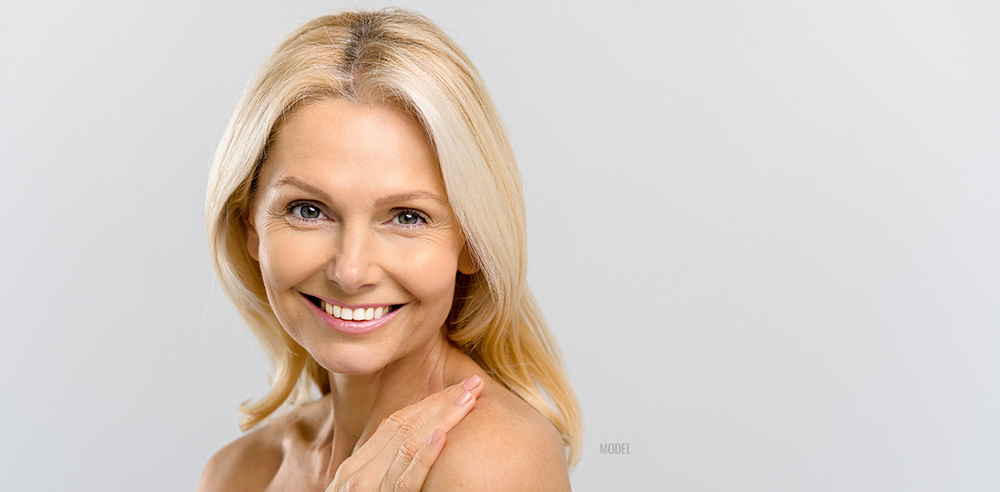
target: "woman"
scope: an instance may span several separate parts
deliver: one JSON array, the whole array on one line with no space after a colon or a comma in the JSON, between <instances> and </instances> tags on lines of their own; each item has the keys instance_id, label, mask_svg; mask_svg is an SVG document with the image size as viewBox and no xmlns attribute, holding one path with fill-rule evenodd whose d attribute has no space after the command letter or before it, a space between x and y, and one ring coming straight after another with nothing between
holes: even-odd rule
<instances>
[{"instance_id":1,"label":"woman","mask_svg":"<svg viewBox=\"0 0 1000 492\"><path fill-rule=\"evenodd\" d=\"M418 490L568 490L567 466L578 459L581 436L577 404L547 330L525 284L525 230L521 189L511 146L478 74L462 51L428 19L404 9L322 16L301 27L278 48L246 90L218 150L208 188L207 217L211 253L222 285L267 351L276 369L272 389L260 400L242 407L244 430L255 426L288 402L292 409L220 450L207 465L200 484L201 490ZM313 384L322 397L308 403Z\"/></svg>"}]
</instances>

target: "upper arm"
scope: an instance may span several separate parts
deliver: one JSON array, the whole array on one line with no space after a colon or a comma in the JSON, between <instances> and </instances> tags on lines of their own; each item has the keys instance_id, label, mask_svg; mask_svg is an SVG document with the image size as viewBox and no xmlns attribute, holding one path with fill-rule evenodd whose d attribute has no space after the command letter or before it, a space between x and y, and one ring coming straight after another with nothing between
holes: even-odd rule
<instances>
[{"instance_id":1,"label":"upper arm","mask_svg":"<svg viewBox=\"0 0 1000 492\"><path fill-rule=\"evenodd\" d=\"M570 490L570 485L564 447L558 433L546 422L546 428L523 422L510 425L493 422L486 425L459 430L461 424L448 434L444 450L432 467L424 486L425 491L475 490L480 491L515 491L532 490L555 491Z\"/></svg>"}]
</instances>

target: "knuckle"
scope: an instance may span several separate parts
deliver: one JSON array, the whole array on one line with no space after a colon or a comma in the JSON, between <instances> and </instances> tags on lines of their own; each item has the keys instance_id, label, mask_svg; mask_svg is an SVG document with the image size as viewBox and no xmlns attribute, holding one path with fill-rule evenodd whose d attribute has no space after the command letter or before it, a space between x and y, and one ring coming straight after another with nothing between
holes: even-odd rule
<instances>
[{"instance_id":1,"label":"knuckle","mask_svg":"<svg viewBox=\"0 0 1000 492\"><path fill-rule=\"evenodd\" d=\"M410 492L414 490L412 484L410 477L405 473L397 479L395 486L395 491L400 492Z\"/></svg>"},{"instance_id":2,"label":"knuckle","mask_svg":"<svg viewBox=\"0 0 1000 492\"><path fill-rule=\"evenodd\" d=\"M345 482L343 486L340 490L343 492L356 492L360 491L362 486L361 479L357 476L352 476Z\"/></svg>"},{"instance_id":3,"label":"knuckle","mask_svg":"<svg viewBox=\"0 0 1000 492\"><path fill-rule=\"evenodd\" d=\"M427 452L415 454L412 461L418 466L429 469L433 463L434 459L429 456Z\"/></svg>"},{"instance_id":4,"label":"knuckle","mask_svg":"<svg viewBox=\"0 0 1000 492\"><path fill-rule=\"evenodd\" d=\"M390 430L397 430L405 424L410 418L408 414L401 410L392 414L383 421L383 425Z\"/></svg>"},{"instance_id":5,"label":"knuckle","mask_svg":"<svg viewBox=\"0 0 1000 492\"><path fill-rule=\"evenodd\" d=\"M399 452L400 456L408 461L412 461L416 455L419 450L419 445L411 439L407 439L407 440L400 444Z\"/></svg>"},{"instance_id":6,"label":"knuckle","mask_svg":"<svg viewBox=\"0 0 1000 492\"><path fill-rule=\"evenodd\" d=\"M424 419L418 415L414 415L409 418L404 422L400 426L398 432L403 435L407 436L415 434L419 429L423 427Z\"/></svg>"}]
</instances>

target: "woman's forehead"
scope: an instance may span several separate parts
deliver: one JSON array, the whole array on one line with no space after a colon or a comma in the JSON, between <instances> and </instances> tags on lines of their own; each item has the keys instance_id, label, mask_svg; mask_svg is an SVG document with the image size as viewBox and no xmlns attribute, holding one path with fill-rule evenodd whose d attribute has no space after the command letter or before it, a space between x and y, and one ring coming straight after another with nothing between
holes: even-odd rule
<instances>
[{"instance_id":1,"label":"woman's forehead","mask_svg":"<svg viewBox=\"0 0 1000 492\"><path fill-rule=\"evenodd\" d=\"M390 107L359 104L342 99L326 99L304 105L285 117L277 130L274 141L275 151L285 147L292 151L308 150L313 151L331 150L346 153L379 156L405 153L415 158L436 160L423 128L417 120L405 112Z\"/></svg>"},{"instance_id":2,"label":"woman's forehead","mask_svg":"<svg viewBox=\"0 0 1000 492\"><path fill-rule=\"evenodd\" d=\"M273 186L292 179L317 187L341 191L346 187L354 191L384 191L391 188L393 193L420 192L444 196L445 190L435 152L428 143L422 126L408 114L391 108L357 104L341 99L329 99L308 104L287 116L276 134L261 173L261 186Z\"/></svg>"}]
</instances>

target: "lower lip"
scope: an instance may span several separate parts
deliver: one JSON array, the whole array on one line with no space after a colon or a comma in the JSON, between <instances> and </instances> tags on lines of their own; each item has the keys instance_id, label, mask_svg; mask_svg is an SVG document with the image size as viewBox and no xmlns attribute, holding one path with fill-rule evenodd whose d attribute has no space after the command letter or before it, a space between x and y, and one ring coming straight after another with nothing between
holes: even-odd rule
<instances>
[{"instance_id":1,"label":"lower lip","mask_svg":"<svg viewBox=\"0 0 1000 492\"><path fill-rule=\"evenodd\" d=\"M362 321L348 321L330 315L307 299L307 303L327 326L336 331L344 334L355 335L360 335L374 332L390 321L404 305L377 319Z\"/></svg>"}]
</instances>

